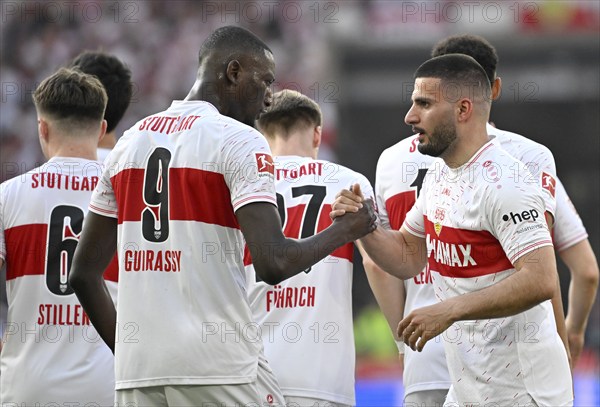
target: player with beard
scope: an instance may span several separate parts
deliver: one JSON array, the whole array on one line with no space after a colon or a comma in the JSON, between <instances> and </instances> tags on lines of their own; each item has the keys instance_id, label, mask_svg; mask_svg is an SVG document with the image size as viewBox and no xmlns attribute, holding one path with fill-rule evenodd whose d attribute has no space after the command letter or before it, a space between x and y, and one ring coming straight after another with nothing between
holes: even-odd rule
<instances>
[{"instance_id":1,"label":"player with beard","mask_svg":"<svg viewBox=\"0 0 600 407\"><path fill-rule=\"evenodd\" d=\"M449 336L464 335L458 340L444 340L452 384L445 403L463 405L483 402L509 404L535 402L539 405L570 405L572 401L571 380L566 351L557 333L550 301L557 287L556 268L549 231L544 219L545 205L540 189L525 180L528 173L521 163L503 151L488 135L486 124L489 118L491 92L485 72L471 57L453 54L430 59L417 70L412 106L405 120L418 133L416 142L420 152L438 156L425 178L418 198L399 231L390 231L380 227L361 241L370 257L384 270L404 280L420 274L426 262L432 276L434 292L441 302L413 310L399 323L398 336L414 350L421 351L428 341L451 327ZM333 217L355 208L361 197L344 190L334 206ZM536 327L533 337L523 338L530 324ZM511 168L518 168L523 177L515 177Z\"/></svg>"}]
</instances>

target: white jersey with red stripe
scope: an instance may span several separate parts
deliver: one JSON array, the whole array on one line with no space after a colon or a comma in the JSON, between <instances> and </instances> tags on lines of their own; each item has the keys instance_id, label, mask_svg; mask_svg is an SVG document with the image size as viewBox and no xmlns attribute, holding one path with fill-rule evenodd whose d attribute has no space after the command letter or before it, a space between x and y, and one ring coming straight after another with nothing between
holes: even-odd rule
<instances>
[{"instance_id":1,"label":"white jersey with red stripe","mask_svg":"<svg viewBox=\"0 0 600 407\"><path fill-rule=\"evenodd\" d=\"M2 405L60 405L76 402L82 405L112 405L114 396L114 371L113 356L90 322L68 282L69 269L92 193L102 173L102 168L99 162L76 158L54 157L42 166L0 184L0 257L6 262L8 313L0 364L1 398ZM116 296L117 269L114 261L104 275L113 300Z\"/></svg>"},{"instance_id":2,"label":"white jersey with red stripe","mask_svg":"<svg viewBox=\"0 0 600 407\"><path fill-rule=\"evenodd\" d=\"M561 181L557 178L556 187L557 209L554 230L554 244L557 251L561 251L567 249L588 238L588 234L584 225L576 209L570 199Z\"/></svg>"},{"instance_id":3,"label":"white jersey with red stripe","mask_svg":"<svg viewBox=\"0 0 600 407\"><path fill-rule=\"evenodd\" d=\"M379 158L376 173L375 191L381 224L388 229L399 230L408 212L415 202L421 190L422 184L429 167L434 161L433 157L421 154L417 149L418 141L418 136L412 136L401 141L384 151ZM445 360L444 347L440 336L429 342L421 352L412 351L410 347L404 346L404 361L403 382L405 395L420 391L440 389L449 389L451 382ZM411 311L438 302L433 291L433 277L427 267L417 276L404 282L406 295L405 299L404 316L408 315Z\"/></svg>"},{"instance_id":4,"label":"white jersey with red stripe","mask_svg":"<svg viewBox=\"0 0 600 407\"><path fill-rule=\"evenodd\" d=\"M377 166L375 189L380 218L384 227L399 230L407 213L415 201L428 168L434 161L433 157L421 154L417 149L418 136L414 135L399 142L382 153ZM488 124L487 131L501 147L527 166L527 170L533 172L521 175L531 182L538 180L543 192L546 211L554 214L557 206L553 184L556 173L553 155L548 148L518 134L498 129ZM434 339L422 352L414 352L409 348L405 347L405 367L403 377L403 383L405 387L405 394L424 390L449 388L451 382L448 375L442 342ZM426 269L413 279L405 280L406 301L404 311L405 316L413 310L437 302L431 287L433 279L430 271ZM506 168L505 171L518 171L521 167L516 164L514 168ZM557 229L554 233L559 233L558 222L564 222L556 216Z\"/></svg>"},{"instance_id":5,"label":"white jersey with red stripe","mask_svg":"<svg viewBox=\"0 0 600 407\"><path fill-rule=\"evenodd\" d=\"M463 166L451 170L439 158L434 162L425 178L420 196L406 217L404 225L409 232L425 239L428 251L428 265L433 276L435 294L440 301L485 288L499 282L515 273L514 261L537 248L552 245L550 234L544 218L544 200L536 182L527 180L525 166L493 142L488 142ZM573 399L569 366L565 349L557 332L551 302L548 300L514 316L504 318L457 322L442 334L452 383L446 403L458 402L461 407L483 402L507 405L534 400L539 405L561 406L570 404ZM514 167L519 171L507 171Z\"/></svg>"},{"instance_id":6,"label":"white jersey with red stripe","mask_svg":"<svg viewBox=\"0 0 600 407\"><path fill-rule=\"evenodd\" d=\"M90 210L102 215L117 218L120 286L117 314L118 338L116 345L116 388L120 389L172 385L216 385L254 382L257 375L258 356L262 349L247 299L243 259L244 241L234 211L252 202L276 203L273 176L273 166L269 148L263 136L254 129L219 113L213 105L202 101L175 101L166 111L150 116L138 122L121 137L105 164L107 168L92 198Z\"/></svg>"},{"instance_id":7,"label":"white jersey with red stripe","mask_svg":"<svg viewBox=\"0 0 600 407\"><path fill-rule=\"evenodd\" d=\"M305 271L274 286L268 285L257 278L249 256L245 259L248 276L248 295L256 321L261 325L265 354L278 380L284 396L320 399L347 405L355 405L354 386L355 356L352 313L353 244L349 243L337 249L331 254ZM311 236L332 224L329 216L336 194L342 189L358 183L365 197L373 197L372 187L364 176L345 167L326 161L296 156L277 156L275 160L276 189L279 209L285 236L293 238L303 238Z\"/></svg>"}]
</instances>

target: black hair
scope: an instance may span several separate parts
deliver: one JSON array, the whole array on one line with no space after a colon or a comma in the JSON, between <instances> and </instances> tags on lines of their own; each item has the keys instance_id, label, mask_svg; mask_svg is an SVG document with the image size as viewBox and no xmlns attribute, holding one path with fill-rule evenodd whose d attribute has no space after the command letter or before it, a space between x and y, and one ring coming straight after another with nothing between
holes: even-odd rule
<instances>
[{"instance_id":1,"label":"black hair","mask_svg":"<svg viewBox=\"0 0 600 407\"><path fill-rule=\"evenodd\" d=\"M226 26L217 29L206 39L200 48L199 55L199 63L202 64L204 58L214 51L217 50L226 52L228 56L234 56L240 54L262 54L265 50L272 53L268 46L259 38L251 32L243 28L234 26Z\"/></svg>"},{"instance_id":2,"label":"black hair","mask_svg":"<svg viewBox=\"0 0 600 407\"><path fill-rule=\"evenodd\" d=\"M449 54L465 54L475 59L484 70L491 86L496 78L496 71L499 59L496 50L487 40L479 36L466 34L464 35L457 35L449 37L437 43L432 50L431 55L433 57Z\"/></svg>"},{"instance_id":3,"label":"black hair","mask_svg":"<svg viewBox=\"0 0 600 407\"><path fill-rule=\"evenodd\" d=\"M130 103L133 91L133 87L131 79L131 72L127 66L122 63L119 59L112 55L97 51L85 51L77 56L71 63L69 67L76 67L83 72L97 77L103 85L108 96L108 102L105 113L104 118L107 122L107 134L114 130L124 115Z\"/></svg>"}]
</instances>

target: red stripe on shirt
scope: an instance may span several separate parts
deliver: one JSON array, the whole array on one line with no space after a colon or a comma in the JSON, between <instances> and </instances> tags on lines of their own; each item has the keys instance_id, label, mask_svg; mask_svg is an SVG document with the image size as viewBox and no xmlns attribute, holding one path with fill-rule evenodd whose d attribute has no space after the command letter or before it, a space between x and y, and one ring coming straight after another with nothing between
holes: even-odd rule
<instances>
[{"instance_id":1,"label":"red stripe on shirt","mask_svg":"<svg viewBox=\"0 0 600 407\"><path fill-rule=\"evenodd\" d=\"M28 224L5 229L6 258L7 272L6 279L10 280L27 275L43 275L45 272L45 267L47 243L47 234L48 226L45 224Z\"/></svg>"},{"instance_id":2,"label":"red stripe on shirt","mask_svg":"<svg viewBox=\"0 0 600 407\"><path fill-rule=\"evenodd\" d=\"M47 232L48 228L47 224L30 224L13 227L5 230L7 275L7 281L28 275L44 275L46 270L47 246ZM118 262L116 254L103 275L106 280L118 282Z\"/></svg>"},{"instance_id":3,"label":"red stripe on shirt","mask_svg":"<svg viewBox=\"0 0 600 407\"><path fill-rule=\"evenodd\" d=\"M169 214L170 220L195 221L219 225L232 228L239 228L231 203L230 191L226 184L222 174L208 171L188 168L170 168L168 181L169 195ZM118 206L118 224L128 221L136 222L141 221L143 211L147 207L144 201L144 169L126 169L111 178Z\"/></svg>"},{"instance_id":4,"label":"red stripe on shirt","mask_svg":"<svg viewBox=\"0 0 600 407\"><path fill-rule=\"evenodd\" d=\"M424 217L427 240L435 241L434 246L437 250L429 253L428 262L430 269L438 272L445 277L464 278L469 278L491 274L514 268L512 264L507 257L499 241L488 231L480 230L470 230L458 229L447 226L443 226L438 237L433 223L428 218ZM467 245L470 245L470 256L476 264L467 261L461 249L468 249ZM458 257L458 262L452 261L454 252Z\"/></svg>"},{"instance_id":5,"label":"red stripe on shirt","mask_svg":"<svg viewBox=\"0 0 600 407\"><path fill-rule=\"evenodd\" d=\"M386 211L387 211L390 225L393 230L399 230L407 214L415 203L416 201L416 191L412 190L399 193L389 198L385 201Z\"/></svg>"},{"instance_id":6,"label":"red stripe on shirt","mask_svg":"<svg viewBox=\"0 0 600 407\"><path fill-rule=\"evenodd\" d=\"M115 254L113 258L104 273L104 279L109 281L118 282L118 276L119 270L118 257L116 253Z\"/></svg>"}]
</instances>

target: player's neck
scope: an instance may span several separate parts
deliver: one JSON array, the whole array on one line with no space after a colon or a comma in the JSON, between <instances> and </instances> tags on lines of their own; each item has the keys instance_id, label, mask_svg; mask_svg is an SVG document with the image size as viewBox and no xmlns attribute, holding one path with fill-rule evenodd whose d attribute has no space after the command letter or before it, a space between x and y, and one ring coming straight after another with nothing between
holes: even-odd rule
<instances>
[{"instance_id":1,"label":"player's neck","mask_svg":"<svg viewBox=\"0 0 600 407\"><path fill-rule=\"evenodd\" d=\"M106 133L105 135L98 144L98 148L113 149L116 144L116 131L114 130L109 133Z\"/></svg>"},{"instance_id":2,"label":"player's neck","mask_svg":"<svg viewBox=\"0 0 600 407\"><path fill-rule=\"evenodd\" d=\"M282 140L281 138L277 138L268 141L272 152L274 156L295 156L308 157L316 159L317 151L309 145L306 145L299 137L295 137L291 136L288 140Z\"/></svg>"},{"instance_id":3,"label":"player's neck","mask_svg":"<svg viewBox=\"0 0 600 407\"><path fill-rule=\"evenodd\" d=\"M48 146L48 152L49 158L59 157L72 158L79 158L91 160L97 160L97 147L91 143L64 143L54 146Z\"/></svg>"},{"instance_id":4,"label":"player's neck","mask_svg":"<svg viewBox=\"0 0 600 407\"><path fill-rule=\"evenodd\" d=\"M440 157L441 157L449 168L456 168L460 167L469 161L479 149L480 150L490 139L485 128L475 130L457 137L457 138Z\"/></svg>"}]
</instances>

